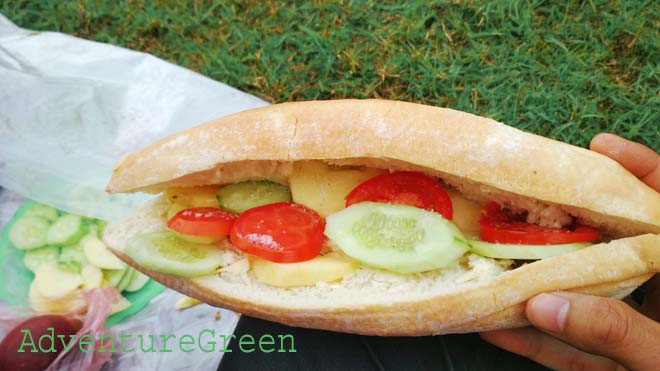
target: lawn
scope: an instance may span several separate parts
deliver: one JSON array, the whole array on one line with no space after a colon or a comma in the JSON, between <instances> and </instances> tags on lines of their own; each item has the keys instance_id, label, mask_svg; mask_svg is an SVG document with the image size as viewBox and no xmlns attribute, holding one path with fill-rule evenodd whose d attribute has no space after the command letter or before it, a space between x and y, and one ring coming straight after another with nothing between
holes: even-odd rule
<instances>
[{"instance_id":1,"label":"lawn","mask_svg":"<svg viewBox=\"0 0 660 371\"><path fill-rule=\"evenodd\" d=\"M378 1L299 1L294 5L264 1L68 1L43 1L1 0L0 11L20 26L37 30L58 31L89 39L145 51L273 102L296 100L379 97L445 106L491 117L517 127L579 145L586 145L595 132L610 131L643 142L660 151L660 1L576 1L562 2L529 0L430 4L426 1L409 1L404 5Z\"/></svg>"}]
</instances>

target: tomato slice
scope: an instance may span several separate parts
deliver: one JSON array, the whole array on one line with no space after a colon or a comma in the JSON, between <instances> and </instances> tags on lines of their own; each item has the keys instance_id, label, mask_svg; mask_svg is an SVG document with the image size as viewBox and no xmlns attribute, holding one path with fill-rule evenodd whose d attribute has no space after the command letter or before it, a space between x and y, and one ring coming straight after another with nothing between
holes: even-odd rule
<instances>
[{"instance_id":1,"label":"tomato slice","mask_svg":"<svg viewBox=\"0 0 660 371\"><path fill-rule=\"evenodd\" d=\"M407 171L399 171L378 175L365 181L354 188L346 197L346 207L359 202L370 201L409 205L428 210L437 212L447 219L451 220L453 216L453 207L449 194L436 180L422 173Z\"/></svg>"},{"instance_id":2,"label":"tomato slice","mask_svg":"<svg viewBox=\"0 0 660 371\"><path fill-rule=\"evenodd\" d=\"M298 262L311 259L319 255L326 238L324 234L325 222L315 211L300 204L289 202L278 202L248 209L241 214L231 229L230 238L231 243L246 253L255 255L273 262L286 263Z\"/></svg>"},{"instance_id":3,"label":"tomato slice","mask_svg":"<svg viewBox=\"0 0 660 371\"><path fill-rule=\"evenodd\" d=\"M546 227L525 222L523 216L515 215L502 207L495 202L490 202L485 206L480 219L480 235L482 240L495 243L532 244L538 245L547 244L561 244L592 241L597 240L600 236L599 230L596 228L580 224L568 227L558 228Z\"/></svg>"},{"instance_id":4,"label":"tomato slice","mask_svg":"<svg viewBox=\"0 0 660 371\"><path fill-rule=\"evenodd\" d=\"M190 208L182 210L177 213L168 221L167 226L174 231L184 234L198 236L206 236L223 237L229 234L231 228L237 217L233 214L218 208L208 207L200 207L198 208Z\"/></svg>"}]
</instances>

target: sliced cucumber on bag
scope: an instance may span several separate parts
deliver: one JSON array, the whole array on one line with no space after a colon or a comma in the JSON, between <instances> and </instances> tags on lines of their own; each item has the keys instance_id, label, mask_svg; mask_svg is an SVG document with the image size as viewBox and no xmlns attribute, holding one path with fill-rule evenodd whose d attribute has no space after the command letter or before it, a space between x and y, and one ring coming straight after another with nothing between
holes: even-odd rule
<instances>
[{"instance_id":1,"label":"sliced cucumber on bag","mask_svg":"<svg viewBox=\"0 0 660 371\"><path fill-rule=\"evenodd\" d=\"M327 217L325 234L349 256L368 265L400 273L417 273L442 268L457 260L468 250L468 246L457 227L439 214L410 206L371 202L362 202L351 206Z\"/></svg>"},{"instance_id":2,"label":"sliced cucumber on bag","mask_svg":"<svg viewBox=\"0 0 660 371\"><path fill-rule=\"evenodd\" d=\"M130 240L124 252L143 267L160 272L187 277L192 277L212 274L221 266L222 253L216 246L194 243L183 240L170 231L159 231L136 236Z\"/></svg>"},{"instance_id":3,"label":"sliced cucumber on bag","mask_svg":"<svg viewBox=\"0 0 660 371\"><path fill-rule=\"evenodd\" d=\"M41 217L47 220L51 223L56 221L59 217L58 211L54 208L46 205L40 204L36 204L29 208L22 216L34 216Z\"/></svg>"},{"instance_id":4,"label":"sliced cucumber on bag","mask_svg":"<svg viewBox=\"0 0 660 371\"><path fill-rule=\"evenodd\" d=\"M43 264L47 263L51 263L57 261L60 254L60 248L53 246L47 246L39 248L26 251L24 256L23 261L26 267L33 272L36 272L39 267Z\"/></svg>"},{"instance_id":5,"label":"sliced cucumber on bag","mask_svg":"<svg viewBox=\"0 0 660 371\"><path fill-rule=\"evenodd\" d=\"M135 269L135 274L134 274L132 279L128 285L127 287L126 285L125 291L130 292L134 292L139 290L146 285L150 278L147 276L136 270Z\"/></svg>"},{"instance_id":6,"label":"sliced cucumber on bag","mask_svg":"<svg viewBox=\"0 0 660 371\"><path fill-rule=\"evenodd\" d=\"M279 202L292 201L291 192L287 186L273 182L272 181L247 181L230 184L222 187L217 191L217 198L221 208L232 212L239 213L251 208L272 203Z\"/></svg>"},{"instance_id":7,"label":"sliced cucumber on bag","mask_svg":"<svg viewBox=\"0 0 660 371\"><path fill-rule=\"evenodd\" d=\"M47 234L47 243L50 245L68 245L77 243L83 235L84 233L83 221L81 216L72 214L66 214L55 221L50 227Z\"/></svg>"},{"instance_id":8,"label":"sliced cucumber on bag","mask_svg":"<svg viewBox=\"0 0 660 371\"><path fill-rule=\"evenodd\" d=\"M118 282L116 286L115 286L119 292L122 292L129 285L136 273L136 270L131 267L128 267L125 274L123 275L122 279Z\"/></svg>"},{"instance_id":9,"label":"sliced cucumber on bag","mask_svg":"<svg viewBox=\"0 0 660 371\"><path fill-rule=\"evenodd\" d=\"M117 286L128 271L128 270L129 269L125 268L124 269L112 270L102 270L103 274L103 278L112 286L117 287Z\"/></svg>"},{"instance_id":10,"label":"sliced cucumber on bag","mask_svg":"<svg viewBox=\"0 0 660 371\"><path fill-rule=\"evenodd\" d=\"M86 228L86 235L92 235L100 239L102 238L106 223L105 221L91 218L84 218L84 225Z\"/></svg>"},{"instance_id":11,"label":"sliced cucumber on bag","mask_svg":"<svg viewBox=\"0 0 660 371\"><path fill-rule=\"evenodd\" d=\"M95 222L96 227L97 231L97 237L102 238L103 236L104 231L106 227L107 223L105 220L96 219Z\"/></svg>"},{"instance_id":12,"label":"sliced cucumber on bag","mask_svg":"<svg viewBox=\"0 0 660 371\"><path fill-rule=\"evenodd\" d=\"M9 240L16 248L24 250L39 248L48 244L47 239L48 233L51 226L50 222L46 219L36 216L23 216L14 223L9 230Z\"/></svg>"},{"instance_id":13,"label":"sliced cucumber on bag","mask_svg":"<svg viewBox=\"0 0 660 371\"><path fill-rule=\"evenodd\" d=\"M81 248L77 245L71 245L60 248L61 250L58 261L58 265L62 268L79 273L82 269L84 267L89 264L89 262Z\"/></svg>"},{"instance_id":14,"label":"sliced cucumber on bag","mask_svg":"<svg viewBox=\"0 0 660 371\"><path fill-rule=\"evenodd\" d=\"M504 244L496 243L492 243L481 241L469 241L470 250L476 254L481 255L486 257L508 259L531 260L538 260L579 250L592 245L591 243L573 243L565 244L543 245Z\"/></svg>"},{"instance_id":15,"label":"sliced cucumber on bag","mask_svg":"<svg viewBox=\"0 0 660 371\"><path fill-rule=\"evenodd\" d=\"M87 234L85 235L90 235L100 239L102 237L101 236L98 225L94 223L87 223Z\"/></svg>"}]
</instances>

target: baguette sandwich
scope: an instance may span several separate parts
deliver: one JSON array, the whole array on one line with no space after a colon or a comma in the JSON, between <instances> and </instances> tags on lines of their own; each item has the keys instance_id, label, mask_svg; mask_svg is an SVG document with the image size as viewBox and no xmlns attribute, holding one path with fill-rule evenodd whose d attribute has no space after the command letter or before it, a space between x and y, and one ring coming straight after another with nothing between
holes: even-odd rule
<instances>
[{"instance_id":1,"label":"baguette sandwich","mask_svg":"<svg viewBox=\"0 0 660 371\"><path fill-rule=\"evenodd\" d=\"M561 290L623 298L660 269L660 196L611 159L593 152L516 129L490 119L449 109L395 101L375 100L336 100L278 104L223 117L170 136L125 157L118 164L106 189L110 192L145 192L162 194L123 219L108 224L103 239L119 258L164 285L214 306L289 325L371 335L408 336L470 332L525 326L524 303L535 294Z\"/></svg>"}]
</instances>

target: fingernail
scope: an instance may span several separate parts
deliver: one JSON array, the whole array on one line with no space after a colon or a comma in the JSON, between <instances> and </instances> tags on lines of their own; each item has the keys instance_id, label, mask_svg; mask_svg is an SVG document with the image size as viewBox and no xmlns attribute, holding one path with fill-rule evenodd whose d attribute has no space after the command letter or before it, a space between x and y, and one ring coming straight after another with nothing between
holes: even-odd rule
<instances>
[{"instance_id":1,"label":"fingernail","mask_svg":"<svg viewBox=\"0 0 660 371\"><path fill-rule=\"evenodd\" d=\"M549 294L541 294L531 299L528 305L528 316L531 322L536 326L551 332L557 332L559 333L563 331L570 303L567 299L560 296Z\"/></svg>"}]
</instances>

